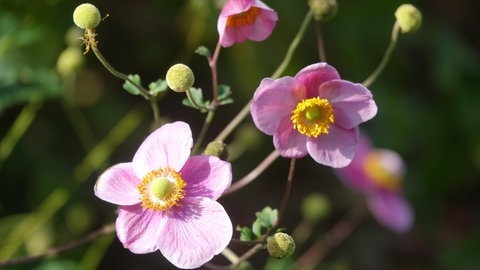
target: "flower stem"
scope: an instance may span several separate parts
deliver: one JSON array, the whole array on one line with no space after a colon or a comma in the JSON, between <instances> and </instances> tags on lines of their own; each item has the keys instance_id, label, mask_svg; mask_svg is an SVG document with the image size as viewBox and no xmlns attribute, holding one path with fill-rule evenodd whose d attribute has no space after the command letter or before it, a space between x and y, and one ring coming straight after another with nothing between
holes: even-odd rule
<instances>
[{"instance_id":1,"label":"flower stem","mask_svg":"<svg viewBox=\"0 0 480 270\"><path fill-rule=\"evenodd\" d=\"M279 208L278 215L276 220L272 227L274 228L278 226L282 217L284 213L290 196L293 177L294 172L295 168L296 160L295 158L292 158L290 163L289 172L287 177L287 181L284 192L281 204Z\"/></svg>"},{"instance_id":2,"label":"flower stem","mask_svg":"<svg viewBox=\"0 0 480 270\"><path fill-rule=\"evenodd\" d=\"M233 184L224 192L222 196L224 196L233 193L249 184L250 183L254 180L269 166L280 156L276 150L273 150L260 164L249 173L241 179Z\"/></svg>"},{"instance_id":3,"label":"flower stem","mask_svg":"<svg viewBox=\"0 0 480 270\"><path fill-rule=\"evenodd\" d=\"M399 31L399 26L397 22L395 22L393 26L390 43L380 63L374 71L362 84L366 87L368 87L373 83L383 70L388 62L395 47L398 39Z\"/></svg>"},{"instance_id":4,"label":"flower stem","mask_svg":"<svg viewBox=\"0 0 480 270\"><path fill-rule=\"evenodd\" d=\"M315 30L317 39L317 45L318 49L319 59L321 62L327 62L326 53L325 53L323 37L321 26L321 24L320 22L315 20L314 22L315 26Z\"/></svg>"},{"instance_id":5,"label":"flower stem","mask_svg":"<svg viewBox=\"0 0 480 270\"><path fill-rule=\"evenodd\" d=\"M213 107L216 107L218 103L218 81L217 76L218 78L217 71L217 62L219 54L221 49L221 45L220 40L219 40L216 46L213 56L208 58L209 62L209 65L211 69L212 75L212 91L213 95L212 102Z\"/></svg>"},{"instance_id":6,"label":"flower stem","mask_svg":"<svg viewBox=\"0 0 480 270\"><path fill-rule=\"evenodd\" d=\"M203 141L205 138L208 128L209 128L215 114L215 110L209 110L206 117L204 124L200 132L193 148L192 153L196 154Z\"/></svg>"},{"instance_id":7,"label":"flower stem","mask_svg":"<svg viewBox=\"0 0 480 270\"><path fill-rule=\"evenodd\" d=\"M294 38L290 44L284 57L282 61L270 78L274 79L280 77L288 66L294 53L298 46L306 31L309 21L311 21L313 15L310 10L306 15L301 25L299 30ZM248 114L250 111L250 107L252 100L250 100L234 118L221 132L217 137L216 140L224 140L238 125Z\"/></svg>"},{"instance_id":8,"label":"flower stem","mask_svg":"<svg viewBox=\"0 0 480 270\"><path fill-rule=\"evenodd\" d=\"M310 10L305 17L301 25L299 30L294 38L291 43L284 58L273 74L272 77L274 79L280 77L288 66L294 53L303 37L306 31L306 29L313 16L312 12Z\"/></svg>"},{"instance_id":9,"label":"flower stem","mask_svg":"<svg viewBox=\"0 0 480 270\"><path fill-rule=\"evenodd\" d=\"M37 115L38 110L42 109L43 101L36 98L32 98L27 105L25 105L20 113L15 120L13 124L0 142L0 168L2 167L3 163L9 156L17 144L30 126Z\"/></svg>"},{"instance_id":10,"label":"flower stem","mask_svg":"<svg viewBox=\"0 0 480 270\"><path fill-rule=\"evenodd\" d=\"M325 237L323 237L318 241L312 244L297 260L295 269L312 269L322 261L331 249L341 244L352 232L360 223L366 215L365 207L362 205L356 205L351 208L347 214L333 226L330 230L326 232Z\"/></svg>"},{"instance_id":11,"label":"flower stem","mask_svg":"<svg viewBox=\"0 0 480 270\"><path fill-rule=\"evenodd\" d=\"M58 247L51 248L47 250L43 253L39 255L14 258L6 261L0 262L0 267L4 267L17 265L29 263L35 261L49 257L51 257L67 251L73 249L89 242L101 236L111 233L115 231L115 224L113 223L105 226L97 230L92 232L81 239L74 241Z\"/></svg>"},{"instance_id":12,"label":"flower stem","mask_svg":"<svg viewBox=\"0 0 480 270\"><path fill-rule=\"evenodd\" d=\"M156 101L155 96L151 95L149 91L148 91L139 84L130 79L127 75L117 70L108 62L100 51L97 46L97 42L95 38L96 34L93 29L86 29L86 38L87 48L91 48L97 58L108 71L114 76L120 79L128 82L134 86L138 89L141 96L150 101L151 106L153 111L154 121L156 125L160 122L159 110L158 105Z\"/></svg>"},{"instance_id":13,"label":"flower stem","mask_svg":"<svg viewBox=\"0 0 480 270\"><path fill-rule=\"evenodd\" d=\"M198 104L193 97L191 93L191 90L189 89L187 89L185 93L186 93L187 97L190 102L195 108L200 110L200 109L204 108Z\"/></svg>"}]
</instances>

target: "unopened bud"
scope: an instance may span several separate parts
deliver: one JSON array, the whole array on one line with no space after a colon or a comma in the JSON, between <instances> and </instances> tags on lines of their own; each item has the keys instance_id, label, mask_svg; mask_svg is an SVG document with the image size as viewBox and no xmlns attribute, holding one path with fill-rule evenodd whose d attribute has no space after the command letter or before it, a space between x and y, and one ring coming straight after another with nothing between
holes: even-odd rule
<instances>
[{"instance_id":1,"label":"unopened bud","mask_svg":"<svg viewBox=\"0 0 480 270\"><path fill-rule=\"evenodd\" d=\"M167 70L166 79L167 84L174 92L185 92L193 86L195 78L193 73L191 69L187 65L181 64L175 64Z\"/></svg>"},{"instance_id":2,"label":"unopened bud","mask_svg":"<svg viewBox=\"0 0 480 270\"><path fill-rule=\"evenodd\" d=\"M294 241L292 237L288 234L279 232L280 233L276 233L272 236L267 239L267 250L270 255L271 256L277 259L281 259L290 257L295 251L296 246Z\"/></svg>"},{"instance_id":3,"label":"unopened bud","mask_svg":"<svg viewBox=\"0 0 480 270\"><path fill-rule=\"evenodd\" d=\"M307 220L311 222L317 222L328 215L330 211L330 201L323 194L317 193L311 193L302 200L301 206L301 210L303 217Z\"/></svg>"},{"instance_id":4,"label":"unopened bud","mask_svg":"<svg viewBox=\"0 0 480 270\"><path fill-rule=\"evenodd\" d=\"M62 51L58 58L56 66L58 72L64 77L74 74L83 66L84 60L82 52L79 47L69 47Z\"/></svg>"},{"instance_id":5,"label":"unopened bud","mask_svg":"<svg viewBox=\"0 0 480 270\"><path fill-rule=\"evenodd\" d=\"M215 140L217 141L213 141L208 144L204 152L205 156L206 155L216 156L223 160L226 160L228 156L227 146L224 142L220 140Z\"/></svg>"},{"instance_id":6,"label":"unopened bud","mask_svg":"<svg viewBox=\"0 0 480 270\"><path fill-rule=\"evenodd\" d=\"M101 16L99 11L96 6L93 5L89 3L85 3L78 6L75 9L73 13L73 20L75 24L79 27L83 29L92 29L96 28L99 24L101 20Z\"/></svg>"},{"instance_id":7,"label":"unopened bud","mask_svg":"<svg viewBox=\"0 0 480 270\"><path fill-rule=\"evenodd\" d=\"M338 8L338 5L336 0L309 0L308 2L310 9L312 12L315 20L320 22L324 22L329 20L335 16L337 12Z\"/></svg>"},{"instance_id":8,"label":"unopened bud","mask_svg":"<svg viewBox=\"0 0 480 270\"><path fill-rule=\"evenodd\" d=\"M395 13L395 16L398 23L400 27L402 33L411 33L416 31L421 26L422 20L422 15L420 11L414 6L410 4L401 4L397 9Z\"/></svg>"}]
</instances>

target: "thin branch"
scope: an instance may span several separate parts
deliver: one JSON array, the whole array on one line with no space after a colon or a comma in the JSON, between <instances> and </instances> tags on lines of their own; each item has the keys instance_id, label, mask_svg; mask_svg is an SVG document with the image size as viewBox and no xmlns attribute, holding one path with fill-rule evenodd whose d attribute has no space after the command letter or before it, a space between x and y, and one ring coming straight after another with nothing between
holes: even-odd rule
<instances>
[{"instance_id":1,"label":"thin branch","mask_svg":"<svg viewBox=\"0 0 480 270\"><path fill-rule=\"evenodd\" d=\"M355 205L352 209L325 234L325 238L316 242L298 258L295 269L312 269L324 259L331 249L336 247L342 243L360 223L365 216L365 210L363 205Z\"/></svg>"},{"instance_id":2,"label":"thin branch","mask_svg":"<svg viewBox=\"0 0 480 270\"><path fill-rule=\"evenodd\" d=\"M83 238L73 241L61 246L48 249L42 254L37 255L33 256L27 256L15 258L6 261L0 262L0 267L4 267L17 265L24 264L43 259L49 257L55 256L59 254L78 247L87 243L101 236L111 233L115 231L115 224L113 223L105 226L97 230L90 233Z\"/></svg>"},{"instance_id":3,"label":"thin branch","mask_svg":"<svg viewBox=\"0 0 480 270\"><path fill-rule=\"evenodd\" d=\"M247 185L257 178L262 172L276 160L279 156L278 152L274 149L260 164L249 173L241 179L233 184L230 188L225 191L222 196L224 196L233 193Z\"/></svg>"}]
</instances>

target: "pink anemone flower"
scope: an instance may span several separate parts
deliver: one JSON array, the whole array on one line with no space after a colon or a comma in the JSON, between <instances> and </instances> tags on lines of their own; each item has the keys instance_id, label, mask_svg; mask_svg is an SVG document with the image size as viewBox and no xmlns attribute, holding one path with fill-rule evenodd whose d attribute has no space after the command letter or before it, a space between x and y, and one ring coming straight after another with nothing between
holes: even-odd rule
<instances>
[{"instance_id":1,"label":"pink anemone flower","mask_svg":"<svg viewBox=\"0 0 480 270\"><path fill-rule=\"evenodd\" d=\"M405 232L411 228L413 221L413 212L411 207L404 197L401 189L405 171L404 163L400 156L395 152L390 150L374 148L364 134L361 134L359 143L357 147L357 152L352 162L346 167L335 170L338 176L349 187L364 194L367 198L368 206L371 212L378 222L396 232L401 233Z\"/></svg>"},{"instance_id":2,"label":"pink anemone flower","mask_svg":"<svg viewBox=\"0 0 480 270\"><path fill-rule=\"evenodd\" d=\"M223 47L229 47L236 43L240 43L246 40L261 41L265 40L272 32L278 19L277 13L262 2L258 0L228 0L223 7L217 22L217 27L219 34L219 41Z\"/></svg>"},{"instance_id":3,"label":"pink anemone flower","mask_svg":"<svg viewBox=\"0 0 480 270\"><path fill-rule=\"evenodd\" d=\"M251 106L251 115L257 128L268 135L273 135L274 146L281 156L291 158L300 158L309 155L318 163L336 168L347 166L353 158L358 140L358 125L374 117L377 111L377 107L369 90L362 85L354 83L341 79L335 68L325 63L316 63L303 68L293 77L286 76L275 80L267 78L262 80L255 92Z\"/></svg>"},{"instance_id":4,"label":"pink anemone flower","mask_svg":"<svg viewBox=\"0 0 480 270\"><path fill-rule=\"evenodd\" d=\"M164 257L177 267L186 269L197 268L210 260L227 246L231 239L233 230L231 221L223 207L216 201L231 183L231 164L213 156L190 156L190 150L193 143L191 131L187 123L175 122L163 126L151 133L139 147L131 162L116 164L101 174L95 186L95 195L105 201L120 205L116 222L116 233L124 247L135 253L141 254L160 250Z\"/></svg>"}]
</instances>

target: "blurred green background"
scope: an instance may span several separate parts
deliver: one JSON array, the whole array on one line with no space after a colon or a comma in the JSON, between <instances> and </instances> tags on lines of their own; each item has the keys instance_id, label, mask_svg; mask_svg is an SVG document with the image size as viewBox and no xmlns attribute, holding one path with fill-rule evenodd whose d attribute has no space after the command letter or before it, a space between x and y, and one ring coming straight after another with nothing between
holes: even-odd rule
<instances>
[{"instance_id":1,"label":"blurred green background","mask_svg":"<svg viewBox=\"0 0 480 270\"><path fill-rule=\"evenodd\" d=\"M57 61L62 52L69 47L73 57L81 55L80 33L72 30L72 11L81 2L68 0L0 0L0 260L38 253L78 238L115 220L115 207L96 198L92 193L96 177L109 165L130 160L139 144L151 129L152 114L148 103L138 96L131 96L122 89L123 82L113 77L104 69L91 52L80 57L82 64L69 74L58 72ZM417 33L402 36L386 69L370 88L379 108L378 116L362 126L378 147L393 149L402 155L406 162L405 194L415 210L415 225L407 234L398 235L382 227L368 215L342 243L331 251L317 269L480 269L480 36L478 18L480 2L472 0L411 1L423 12L423 25ZM163 77L169 66L178 62L189 64L196 74L195 86L205 89L207 97L212 83L206 59L192 52L201 44L214 50L218 38L216 23L222 1L208 0L173 1L157 0L92 1L107 18L97 28L99 48L114 67L127 74L141 74L144 85ZM395 10L403 1L364 0L340 0L338 16L322 25L328 62L337 68L344 79L360 83L374 70L388 44ZM264 1L278 12L279 20L271 37L262 43L248 42L222 50L218 65L219 83L231 85L235 104L219 109L208 136L212 140L251 97L262 78L270 76L282 59L307 10L307 1ZM312 239L318 239L355 205L365 203L360 195L345 188L329 169L316 164L309 157L298 161L291 198L282 226L291 232L301 218L299 207L301 200L311 192L321 192L331 201L330 213L314 230ZM124 249L114 235L108 235L55 257L17 266L8 269L169 269L169 265L159 252L146 255L135 255ZM288 170L288 160L279 159L251 185L220 200L236 225L249 226L254 219L254 213L267 205L278 208ZM256 131L249 117L228 141L236 158L232 162L235 181L244 176L273 149L271 138ZM159 101L161 115L165 121L182 120L190 124L196 137L206 116L180 104L183 96L170 92ZM293 75L304 66L318 61L313 24L310 26L285 75ZM268 255L260 251L251 261L257 269L262 269ZM308 242L296 250L299 256L312 242ZM235 245L232 249L242 251L246 248ZM223 264L227 262L221 258L214 261Z\"/></svg>"}]
</instances>

